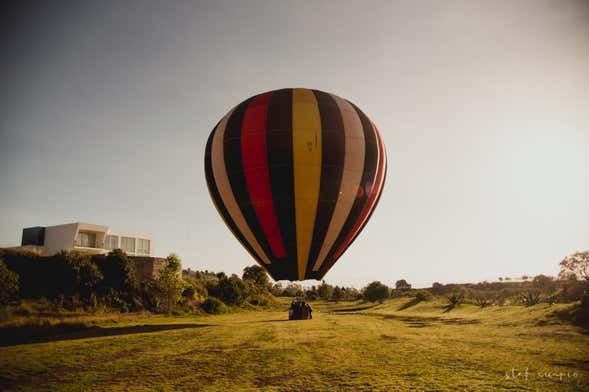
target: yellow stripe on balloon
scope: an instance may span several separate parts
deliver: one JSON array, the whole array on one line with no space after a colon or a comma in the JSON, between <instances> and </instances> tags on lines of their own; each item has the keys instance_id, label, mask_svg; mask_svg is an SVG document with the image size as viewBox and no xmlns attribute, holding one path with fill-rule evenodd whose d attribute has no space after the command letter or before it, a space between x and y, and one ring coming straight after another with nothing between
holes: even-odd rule
<instances>
[{"instance_id":1,"label":"yellow stripe on balloon","mask_svg":"<svg viewBox=\"0 0 589 392\"><path fill-rule=\"evenodd\" d=\"M321 171L321 122L319 108L314 94L311 90L298 88L293 90L292 104L293 148L294 181L297 253L298 274L300 281L304 279L314 228L319 194Z\"/></svg>"}]
</instances>

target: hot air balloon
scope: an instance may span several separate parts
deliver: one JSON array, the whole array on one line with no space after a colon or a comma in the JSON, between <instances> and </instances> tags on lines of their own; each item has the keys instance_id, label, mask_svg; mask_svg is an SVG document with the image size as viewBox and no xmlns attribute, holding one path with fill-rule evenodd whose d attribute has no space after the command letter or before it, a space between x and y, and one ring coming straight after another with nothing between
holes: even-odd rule
<instances>
[{"instance_id":1,"label":"hot air balloon","mask_svg":"<svg viewBox=\"0 0 589 392\"><path fill-rule=\"evenodd\" d=\"M269 274L274 280L289 280L322 279L329 270L356 238L368 221L378 202L384 185L387 165L385 147L379 132L370 119L354 104L333 94L304 88L289 88L262 93L245 100L226 114L213 129L207 142L205 156L205 173L209 191L214 204L228 227L249 253Z\"/></svg>"}]
</instances>

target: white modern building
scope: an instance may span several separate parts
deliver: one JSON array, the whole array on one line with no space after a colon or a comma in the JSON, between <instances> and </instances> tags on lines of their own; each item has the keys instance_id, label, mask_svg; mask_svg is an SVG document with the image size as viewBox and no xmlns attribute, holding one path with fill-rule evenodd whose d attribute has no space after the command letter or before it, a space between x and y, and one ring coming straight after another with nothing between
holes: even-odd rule
<instances>
[{"instance_id":1,"label":"white modern building","mask_svg":"<svg viewBox=\"0 0 589 392\"><path fill-rule=\"evenodd\" d=\"M43 227L31 227L23 229L21 247L38 251L44 255L51 255L62 250L75 250L92 254L103 254L118 248L133 256L153 256L153 240L151 236L112 231L106 226L78 222L74 223Z\"/></svg>"}]
</instances>

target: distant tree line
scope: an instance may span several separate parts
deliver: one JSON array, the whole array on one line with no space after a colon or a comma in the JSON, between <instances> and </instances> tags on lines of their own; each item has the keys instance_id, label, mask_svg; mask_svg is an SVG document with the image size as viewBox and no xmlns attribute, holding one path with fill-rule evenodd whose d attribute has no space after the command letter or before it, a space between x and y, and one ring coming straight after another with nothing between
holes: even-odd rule
<instances>
[{"instance_id":1,"label":"distant tree line","mask_svg":"<svg viewBox=\"0 0 589 392\"><path fill-rule=\"evenodd\" d=\"M335 286L322 281L320 285L315 285L308 287L303 287L302 285L290 282L285 288L280 282L270 286L270 291L274 296L287 297L298 297L303 298L309 301L322 300L337 301L335 302L361 299L362 295L360 291L353 287Z\"/></svg>"},{"instance_id":2,"label":"distant tree line","mask_svg":"<svg viewBox=\"0 0 589 392\"><path fill-rule=\"evenodd\" d=\"M587 280L577 280L574 275L561 275L557 278L544 275L538 275L532 278L520 281L480 282L481 283L449 284L433 283L432 287L423 289L412 289L410 284L404 279L399 280L395 283L395 287L389 287L379 281L372 282L362 290L362 298L366 301L372 302L383 301L388 298L405 297L415 298L420 301L431 300L434 296L446 298L450 304L470 303L484 307L494 305L522 305L531 306L542 302L551 304L558 303L568 303L581 300L587 295L588 285Z\"/></svg>"},{"instance_id":3,"label":"distant tree line","mask_svg":"<svg viewBox=\"0 0 589 392\"><path fill-rule=\"evenodd\" d=\"M522 305L531 306L542 302L551 304L558 303L568 303L580 300L586 295L588 286L586 281L576 279L575 275L561 275L557 278L541 274L521 281L505 280L498 282L487 282L460 284L446 284L434 283L430 290L432 294L440 296L457 296L460 303L471 303L484 307L494 305Z\"/></svg>"},{"instance_id":4,"label":"distant tree line","mask_svg":"<svg viewBox=\"0 0 589 392\"><path fill-rule=\"evenodd\" d=\"M565 258L560 264L561 270L557 278L541 274L533 277L525 275L517 280L505 277L500 278L498 282L488 282L457 284L443 284L436 282L430 288L422 289L412 289L411 285L404 279L397 280L393 289L378 281L372 282L362 290L362 296L365 301L372 302L380 302L392 297L406 297L411 298L406 307L411 306L422 301L428 301L436 297L443 298L446 310L450 310L462 304L469 304L481 307L512 305L533 306L542 303L550 304L579 302L577 306L573 312L575 319L584 325L589 324L589 252L579 252Z\"/></svg>"}]
</instances>

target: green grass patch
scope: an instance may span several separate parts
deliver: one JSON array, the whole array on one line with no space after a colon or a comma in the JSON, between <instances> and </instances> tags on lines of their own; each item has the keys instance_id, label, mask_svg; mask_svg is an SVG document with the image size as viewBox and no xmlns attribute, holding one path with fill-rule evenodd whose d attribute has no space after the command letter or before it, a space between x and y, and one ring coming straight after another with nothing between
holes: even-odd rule
<instances>
[{"instance_id":1,"label":"green grass patch","mask_svg":"<svg viewBox=\"0 0 589 392\"><path fill-rule=\"evenodd\" d=\"M234 312L225 314L178 317L157 316L146 314L81 316L49 320L50 332L27 331L33 320L22 319L16 324L5 324L0 331L6 344L0 348L0 385L7 390L257 390L280 391L303 390L323 391L334 390L482 390L577 391L589 389L589 338L585 331L554 316L555 312L566 312L567 305L538 305L527 308L514 306L480 308L470 305L461 305L445 313L443 301L435 300L405 306L409 298L397 298L378 304L355 302L316 302L312 320L287 321L288 300L282 298L279 309ZM18 330L28 338L7 337L6 332L18 334Z\"/></svg>"}]
</instances>

